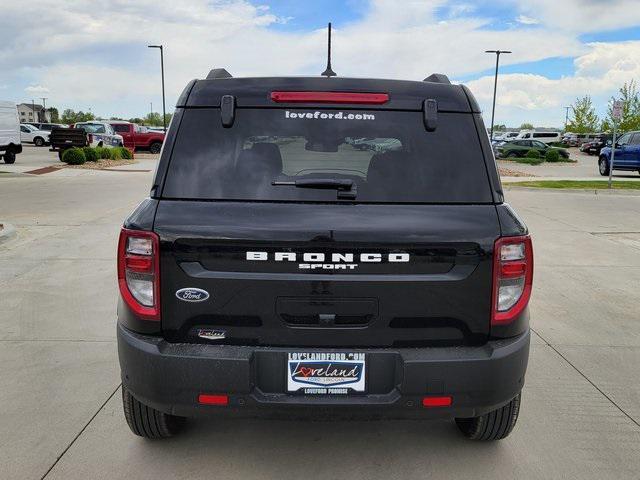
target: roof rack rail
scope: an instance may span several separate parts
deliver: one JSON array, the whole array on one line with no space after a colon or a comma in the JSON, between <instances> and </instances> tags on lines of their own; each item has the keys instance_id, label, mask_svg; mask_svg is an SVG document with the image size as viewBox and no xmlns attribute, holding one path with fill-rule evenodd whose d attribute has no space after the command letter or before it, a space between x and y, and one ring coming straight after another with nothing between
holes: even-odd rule
<instances>
[{"instance_id":1,"label":"roof rack rail","mask_svg":"<svg viewBox=\"0 0 640 480\"><path fill-rule=\"evenodd\" d=\"M452 84L447 76L448 75L438 73L433 73L423 80L423 81L428 82L446 84Z\"/></svg>"},{"instance_id":2,"label":"roof rack rail","mask_svg":"<svg viewBox=\"0 0 640 480\"><path fill-rule=\"evenodd\" d=\"M217 68L210 70L210 71L206 78L207 80L216 79L232 78L232 76L226 69L222 68Z\"/></svg>"}]
</instances>

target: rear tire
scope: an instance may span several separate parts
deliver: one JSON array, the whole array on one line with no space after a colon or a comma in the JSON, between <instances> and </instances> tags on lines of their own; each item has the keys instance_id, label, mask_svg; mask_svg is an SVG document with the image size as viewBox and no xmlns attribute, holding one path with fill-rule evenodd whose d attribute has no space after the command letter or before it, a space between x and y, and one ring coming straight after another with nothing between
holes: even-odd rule
<instances>
[{"instance_id":1,"label":"rear tire","mask_svg":"<svg viewBox=\"0 0 640 480\"><path fill-rule=\"evenodd\" d=\"M162 144L158 142L155 142L150 145L149 150L151 154L156 154L160 153L162 145Z\"/></svg>"},{"instance_id":2,"label":"rear tire","mask_svg":"<svg viewBox=\"0 0 640 480\"><path fill-rule=\"evenodd\" d=\"M608 176L609 174L609 167L608 162L605 157L601 157L598 164L599 166L599 172L601 176Z\"/></svg>"},{"instance_id":3,"label":"rear tire","mask_svg":"<svg viewBox=\"0 0 640 480\"><path fill-rule=\"evenodd\" d=\"M8 150L10 151L6 151L3 156L5 165L6 164L11 164L15 163L16 158L16 154L12 151Z\"/></svg>"},{"instance_id":4,"label":"rear tire","mask_svg":"<svg viewBox=\"0 0 640 480\"><path fill-rule=\"evenodd\" d=\"M34 138L34 145L38 147L42 147L44 144L45 143L43 138L39 137L35 137L37 138Z\"/></svg>"},{"instance_id":5,"label":"rear tire","mask_svg":"<svg viewBox=\"0 0 640 480\"><path fill-rule=\"evenodd\" d=\"M507 153L506 157L509 158L518 158L518 154L514 151L511 151Z\"/></svg>"},{"instance_id":6,"label":"rear tire","mask_svg":"<svg viewBox=\"0 0 640 480\"><path fill-rule=\"evenodd\" d=\"M164 413L145 405L139 401L127 390L123 387L122 391L124 415L132 432L136 435L146 438L155 439L171 437L182 429L186 420L184 417L180 417Z\"/></svg>"},{"instance_id":7,"label":"rear tire","mask_svg":"<svg viewBox=\"0 0 640 480\"><path fill-rule=\"evenodd\" d=\"M468 418L455 418L456 423L461 432L468 438L472 440L485 441L491 441L504 439L511 433L516 423L518 418L521 400L521 395L520 393L506 405L498 409L478 417Z\"/></svg>"}]
</instances>

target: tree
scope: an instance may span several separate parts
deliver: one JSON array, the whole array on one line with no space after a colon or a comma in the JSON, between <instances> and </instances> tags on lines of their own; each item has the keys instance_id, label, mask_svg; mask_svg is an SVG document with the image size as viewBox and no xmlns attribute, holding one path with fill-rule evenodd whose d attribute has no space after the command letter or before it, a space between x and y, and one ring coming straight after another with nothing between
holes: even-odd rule
<instances>
[{"instance_id":1,"label":"tree","mask_svg":"<svg viewBox=\"0 0 640 480\"><path fill-rule=\"evenodd\" d=\"M59 123L60 120L59 115L58 109L54 107L49 107L48 110L50 114L50 121L53 123Z\"/></svg>"},{"instance_id":2,"label":"tree","mask_svg":"<svg viewBox=\"0 0 640 480\"><path fill-rule=\"evenodd\" d=\"M135 123L142 124L148 126L163 126L162 115L157 112L152 112L148 114L142 119L138 118L133 118L128 121ZM168 126L172 118L172 114L167 113L165 117L167 126Z\"/></svg>"},{"instance_id":3,"label":"tree","mask_svg":"<svg viewBox=\"0 0 640 480\"><path fill-rule=\"evenodd\" d=\"M520 127L521 130L533 130L534 128L533 124L529 123L522 123Z\"/></svg>"},{"instance_id":4,"label":"tree","mask_svg":"<svg viewBox=\"0 0 640 480\"><path fill-rule=\"evenodd\" d=\"M599 124L599 120L594 107L590 96L587 95L581 99L577 98L575 103L571 106L572 112L572 117L565 130L577 133L586 133L595 132L598 128Z\"/></svg>"},{"instance_id":5,"label":"tree","mask_svg":"<svg viewBox=\"0 0 640 480\"><path fill-rule=\"evenodd\" d=\"M161 126L162 124L162 118L160 114L156 112L152 112L148 114L147 114L144 119L143 121L145 125L156 126Z\"/></svg>"},{"instance_id":6,"label":"tree","mask_svg":"<svg viewBox=\"0 0 640 480\"><path fill-rule=\"evenodd\" d=\"M502 124L497 124L499 125L494 125L494 131L506 131L506 125Z\"/></svg>"},{"instance_id":7,"label":"tree","mask_svg":"<svg viewBox=\"0 0 640 480\"><path fill-rule=\"evenodd\" d=\"M62 123L69 124L80 122L95 120L95 116L90 112L86 112L80 111L76 112L71 109L64 109L61 119Z\"/></svg>"},{"instance_id":8,"label":"tree","mask_svg":"<svg viewBox=\"0 0 640 480\"><path fill-rule=\"evenodd\" d=\"M607 117L603 122L602 127L607 127L605 131L610 131L616 121L613 117L613 100L620 100L623 102L622 117L617 123L617 127L620 132L624 132L634 130L640 130L640 96L635 83L632 79L629 83L625 83L619 90L619 95L618 99L612 98L608 108Z\"/></svg>"}]
</instances>

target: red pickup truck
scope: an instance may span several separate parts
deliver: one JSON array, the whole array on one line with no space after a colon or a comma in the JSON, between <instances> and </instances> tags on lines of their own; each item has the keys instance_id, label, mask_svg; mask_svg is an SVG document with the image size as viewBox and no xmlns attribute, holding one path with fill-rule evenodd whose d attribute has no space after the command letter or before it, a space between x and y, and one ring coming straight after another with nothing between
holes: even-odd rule
<instances>
[{"instance_id":1,"label":"red pickup truck","mask_svg":"<svg viewBox=\"0 0 640 480\"><path fill-rule=\"evenodd\" d=\"M109 124L114 128L115 132L123 137L124 142L124 146L132 150L146 149L155 154L160 152L165 136L163 132L155 132L149 131L146 127L124 121L110 121Z\"/></svg>"}]
</instances>

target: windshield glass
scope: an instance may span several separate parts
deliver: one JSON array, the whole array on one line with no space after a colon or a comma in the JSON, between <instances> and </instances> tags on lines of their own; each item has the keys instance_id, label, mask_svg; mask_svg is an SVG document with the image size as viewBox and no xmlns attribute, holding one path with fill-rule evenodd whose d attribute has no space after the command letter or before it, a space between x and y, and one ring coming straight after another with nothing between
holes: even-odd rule
<instances>
[{"instance_id":1,"label":"windshield glass","mask_svg":"<svg viewBox=\"0 0 640 480\"><path fill-rule=\"evenodd\" d=\"M439 113L436 132L425 131L421 112L283 109L237 109L235 122L231 128L222 127L219 109L187 109L180 125L162 194L164 198L194 199L338 202L336 189L296 188L295 181L310 179L350 179L357 191L355 202L414 203L491 203L492 197L481 148L472 115L459 113ZM275 186L273 182L292 182Z\"/></svg>"},{"instance_id":2,"label":"windshield glass","mask_svg":"<svg viewBox=\"0 0 640 480\"><path fill-rule=\"evenodd\" d=\"M104 125L100 124L79 124L78 123L77 128L81 128L83 129L88 133L106 133L106 130Z\"/></svg>"}]
</instances>

